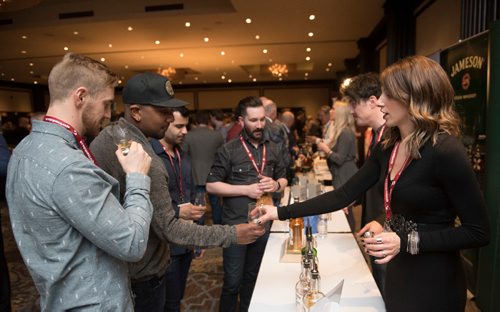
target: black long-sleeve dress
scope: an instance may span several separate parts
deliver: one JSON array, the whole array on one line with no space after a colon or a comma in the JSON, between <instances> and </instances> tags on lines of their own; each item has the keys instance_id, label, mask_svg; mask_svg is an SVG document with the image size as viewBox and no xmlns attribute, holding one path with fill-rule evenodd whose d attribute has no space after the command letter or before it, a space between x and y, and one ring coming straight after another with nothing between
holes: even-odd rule
<instances>
[{"instance_id":1,"label":"black long-sleeve dress","mask_svg":"<svg viewBox=\"0 0 500 312\"><path fill-rule=\"evenodd\" d=\"M422 157L412 161L402 174L394 188L391 204L393 215L392 219L397 220L401 217L416 224L420 239L418 255L411 255L406 251L408 230L403 226L394 225L393 229L401 239L401 252L387 264L386 288L385 300L387 311L464 311L466 298L466 289L464 273L459 254L460 249L479 247L487 244L489 240L489 225L485 205L476 179L463 146L459 139L442 133L434 147L429 141L420 150ZM279 208L278 213L280 219L285 219L328 212L340 209L359 197L374 184L382 193L385 178L387 174L388 162L392 148L384 149L379 145L364 165L343 187L301 203ZM458 215L462 226L455 227L454 222Z\"/></svg>"}]
</instances>

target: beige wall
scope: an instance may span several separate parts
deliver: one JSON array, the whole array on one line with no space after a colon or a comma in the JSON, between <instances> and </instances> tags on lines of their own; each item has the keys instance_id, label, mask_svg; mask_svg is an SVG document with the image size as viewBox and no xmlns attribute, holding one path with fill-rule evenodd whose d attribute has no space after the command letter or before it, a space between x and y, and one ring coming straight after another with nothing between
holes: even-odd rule
<instances>
[{"instance_id":1,"label":"beige wall","mask_svg":"<svg viewBox=\"0 0 500 312\"><path fill-rule=\"evenodd\" d=\"M0 89L0 112L32 112L32 99L31 92L28 90L4 89Z\"/></svg>"},{"instance_id":2,"label":"beige wall","mask_svg":"<svg viewBox=\"0 0 500 312\"><path fill-rule=\"evenodd\" d=\"M417 17L416 24L416 55L425 55L427 56L435 52L446 48L458 42L460 34L460 0L438 0Z\"/></svg>"}]
</instances>

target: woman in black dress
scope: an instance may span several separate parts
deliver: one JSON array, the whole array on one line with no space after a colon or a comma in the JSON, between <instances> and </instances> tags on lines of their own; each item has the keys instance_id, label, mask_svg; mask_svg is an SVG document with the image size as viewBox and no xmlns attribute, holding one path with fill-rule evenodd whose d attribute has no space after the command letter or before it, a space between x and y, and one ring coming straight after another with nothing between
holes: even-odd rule
<instances>
[{"instance_id":1,"label":"woman in black dress","mask_svg":"<svg viewBox=\"0 0 500 312\"><path fill-rule=\"evenodd\" d=\"M446 74L439 64L423 56L414 56L402 60L388 67L381 75L382 91L379 104L388 128L382 141L360 169L343 187L302 203L281 207L265 206L261 222L273 219L286 219L338 210L360 197L368 189L375 184L384 195L384 205L387 220L383 226L374 220L361 229L360 234L369 231L374 233L373 238L364 238L365 251L371 255L380 258L375 262L388 264L387 268L385 300L387 311L465 311L466 289L464 273L459 254L461 249L485 246L489 240L489 226L485 205L476 179L459 136L459 120L453 108L454 92ZM455 221L458 216L461 225L456 226Z\"/></svg>"}]
</instances>

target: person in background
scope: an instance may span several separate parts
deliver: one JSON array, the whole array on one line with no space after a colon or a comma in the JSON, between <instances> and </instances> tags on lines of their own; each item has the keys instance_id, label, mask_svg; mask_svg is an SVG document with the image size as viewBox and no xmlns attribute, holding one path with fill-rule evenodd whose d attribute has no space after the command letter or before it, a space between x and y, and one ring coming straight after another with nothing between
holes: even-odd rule
<instances>
[{"instance_id":1,"label":"person in background","mask_svg":"<svg viewBox=\"0 0 500 312\"><path fill-rule=\"evenodd\" d=\"M287 185L285 168L280 148L268 138L269 134L264 130L266 122L264 108L260 99L256 97L248 97L241 100L238 104L238 110L241 114L239 121L243 127L240 137L225 144L219 149L207 180L207 192L223 196L224 201L222 215L222 223L230 225L248 223L248 204L255 201L265 193L281 192ZM266 234L247 246L232 246L224 249L223 254L224 279L220 303L220 311L247 311L249 306L258 273L269 234L269 229Z\"/></svg>"},{"instance_id":2,"label":"person in background","mask_svg":"<svg viewBox=\"0 0 500 312\"><path fill-rule=\"evenodd\" d=\"M200 110L194 115L198 125L187 134L183 145L185 153L190 157L192 166L192 179L198 193L206 193L206 182L210 169L214 162L215 155L219 147L225 143L221 133L208 127L209 121L209 112ZM221 224L221 216L222 210L220 196L208 193L208 197L212 211L213 224Z\"/></svg>"},{"instance_id":3,"label":"person in background","mask_svg":"<svg viewBox=\"0 0 500 312\"><path fill-rule=\"evenodd\" d=\"M318 111L316 120L311 123L308 128L308 131L306 135L306 142L312 143L316 143L321 139L325 140L329 143L331 143L331 126L334 126L330 122L330 106L326 105L322 105Z\"/></svg>"},{"instance_id":4,"label":"person in background","mask_svg":"<svg viewBox=\"0 0 500 312\"><path fill-rule=\"evenodd\" d=\"M280 119L284 129L287 136L286 147L291 158L292 164L298 156L299 152L299 149L297 145L293 134L290 130L294 123L294 114L290 111L286 111L281 114ZM286 167L287 173L287 179L290 185L295 175L294 171L291 165Z\"/></svg>"},{"instance_id":5,"label":"person in background","mask_svg":"<svg viewBox=\"0 0 500 312\"><path fill-rule=\"evenodd\" d=\"M359 236L368 231L374 233L372 238L362 238L365 252L378 258L377 263L388 263L387 268L384 300L388 311L434 311L453 312L464 311L466 300L466 281L459 250L480 247L488 244L490 237L489 222L484 201L476 178L460 138L460 120L453 108L454 90L445 71L437 62L422 56L413 56L401 60L387 67L381 74L382 93L378 104L384 116L387 129L381 142L375 147L374 152L356 174L340 188L301 203L283 207L264 206L259 221L292 218L337 210L352 202L376 184L379 191L384 193L385 227L375 220L361 228ZM460 225L454 225L457 217L460 221Z\"/></svg>"},{"instance_id":6,"label":"person in background","mask_svg":"<svg viewBox=\"0 0 500 312\"><path fill-rule=\"evenodd\" d=\"M368 73L359 75L353 78L348 86L343 90L343 94L346 100L350 103L353 116L357 125L363 127L370 127L371 137L366 157L369 157L374 154L375 146L382 140L385 128L385 122L383 114L378 105L378 99L382 93L378 74L372 73ZM361 227L363 227L371 221L377 219L381 224L385 218L383 198L381 193L375 187L371 187L364 195L362 201ZM370 255L370 259L372 266L372 273L379 289L384 297L384 292L386 264L379 264L375 263L376 258Z\"/></svg>"},{"instance_id":7,"label":"person in background","mask_svg":"<svg viewBox=\"0 0 500 312\"><path fill-rule=\"evenodd\" d=\"M175 211L175 217L180 218L189 222L198 221L198 224L202 224L206 206L192 204L194 199L195 191L191 176L191 160L181 147L185 137L188 132L187 128L189 121L189 112L184 106L176 108L172 108L174 120L169 125L163 138L159 140L155 139L151 139L151 144L154 151L162 160L168 172L169 178L169 191L172 201L172 206ZM180 311L180 304L183 297L189 270L193 256L193 250L180 246L174 244L170 244L171 255L170 256L171 260L166 272L165 280L166 286L166 296L165 311Z\"/></svg>"},{"instance_id":8,"label":"person in background","mask_svg":"<svg viewBox=\"0 0 500 312\"><path fill-rule=\"evenodd\" d=\"M233 125L229 128L228 129L227 137L225 142L228 142L236 138L238 138L242 130L242 126L240 122L239 121L239 117L241 116L241 112L239 112L237 108L236 108L234 112L234 121Z\"/></svg>"},{"instance_id":9,"label":"person in background","mask_svg":"<svg viewBox=\"0 0 500 312\"><path fill-rule=\"evenodd\" d=\"M330 141L329 145L322 140L318 141L317 146L318 150L323 152L326 156L328 166L332 175L332 184L334 188L339 188L355 174L358 169L356 164L357 156L355 130L354 119L352 115L350 106L347 102L339 101L335 101L330 111L331 133ZM351 204L343 211L346 213L348 221L352 231L355 231L355 222Z\"/></svg>"},{"instance_id":10,"label":"person in background","mask_svg":"<svg viewBox=\"0 0 500 312\"><path fill-rule=\"evenodd\" d=\"M114 100L114 89L119 79L103 64L84 56L70 53L54 66L49 75L48 81L50 102L45 122L35 121L31 133L14 150L9 163L6 192L13 232L19 250L39 292L42 311L67 311L71 310L106 311L133 311L126 261L139 261L144 254L148 240L149 227L153 211L149 198L150 180L147 176L151 161L138 142L132 142L127 157L111 143L109 147L117 161L117 165L125 172L124 176L127 193L122 206L119 201L119 186L117 181L98 167L93 156L82 137L87 134L95 135L99 132L101 123L111 115L111 106Z\"/></svg>"},{"instance_id":11,"label":"person in background","mask_svg":"<svg viewBox=\"0 0 500 312\"><path fill-rule=\"evenodd\" d=\"M212 110L209 112L210 116L210 121L214 127L214 129L220 133L225 141L226 141L227 136L228 128L226 128L224 121L224 114L222 110Z\"/></svg>"},{"instance_id":12,"label":"person in background","mask_svg":"<svg viewBox=\"0 0 500 312\"><path fill-rule=\"evenodd\" d=\"M5 258L3 240L2 228L1 213L0 216L0 311L11 312L10 280L8 268L7 263ZM0 201L4 201L4 180L7 174L7 170L8 164L10 157L10 151L6 142L0 130L0 189L1 187Z\"/></svg>"},{"instance_id":13,"label":"person in background","mask_svg":"<svg viewBox=\"0 0 500 312\"><path fill-rule=\"evenodd\" d=\"M227 247L233 244L242 244L251 243L264 234L264 228L253 224L240 224L233 226L203 226L192 223L187 223L175 217L175 212L169 190L169 176L161 158L157 156L147 138L162 139L173 118L172 108L185 106L186 102L176 99L170 81L163 76L150 72L145 72L134 76L127 81L123 90L123 97L125 112L125 117L120 119L115 123L103 129L91 144L91 150L102 169L115 178L121 183L121 198L126 198L125 174L119 165L113 151L115 139L114 127L120 127L126 129L131 139L140 143L152 160L151 169L148 174L151 179L151 201L153 205L153 216L146 253L139 261L129 263L129 271L132 289L135 297L135 311L164 311L165 307L166 293L165 273L170 262L170 252L169 243L191 247Z\"/></svg>"}]
</instances>

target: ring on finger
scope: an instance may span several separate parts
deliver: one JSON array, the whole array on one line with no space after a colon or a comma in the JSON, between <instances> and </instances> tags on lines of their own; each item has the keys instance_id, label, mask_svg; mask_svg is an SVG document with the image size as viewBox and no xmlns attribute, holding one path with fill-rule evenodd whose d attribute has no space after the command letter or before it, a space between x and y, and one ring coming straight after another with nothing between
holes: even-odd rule
<instances>
[{"instance_id":1,"label":"ring on finger","mask_svg":"<svg viewBox=\"0 0 500 312\"><path fill-rule=\"evenodd\" d=\"M382 258L383 258L387 257L387 253L386 255L385 251L382 251Z\"/></svg>"},{"instance_id":2,"label":"ring on finger","mask_svg":"<svg viewBox=\"0 0 500 312\"><path fill-rule=\"evenodd\" d=\"M376 243L378 244L382 244L382 239L383 238L379 237L377 238L376 239Z\"/></svg>"}]
</instances>

